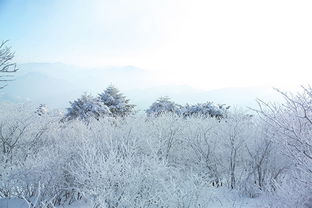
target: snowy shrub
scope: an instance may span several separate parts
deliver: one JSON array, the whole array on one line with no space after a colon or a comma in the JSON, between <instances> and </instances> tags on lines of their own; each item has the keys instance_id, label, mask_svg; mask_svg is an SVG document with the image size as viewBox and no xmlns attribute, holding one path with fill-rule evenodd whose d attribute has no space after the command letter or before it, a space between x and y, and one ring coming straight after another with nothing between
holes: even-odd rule
<instances>
[{"instance_id":1,"label":"snowy shrub","mask_svg":"<svg viewBox=\"0 0 312 208\"><path fill-rule=\"evenodd\" d=\"M183 116L186 117L195 116L206 117L204 118L210 117L214 117L220 119L226 117L229 106L221 105L215 105L211 102L207 102L207 103L198 104L194 105L187 105L183 107Z\"/></svg>"},{"instance_id":2,"label":"snowy shrub","mask_svg":"<svg viewBox=\"0 0 312 208\"><path fill-rule=\"evenodd\" d=\"M71 107L67 109L67 113L62 121L77 119L83 121L88 124L93 120L98 120L105 117L114 117L116 118L121 117L123 118L133 113L134 111L134 105L130 104L128 99L120 93L118 89L110 85L103 93L99 94L97 98L92 97L91 95L87 94L82 95L82 97L78 99L73 102L70 102ZM42 111L38 109L36 112L40 113Z\"/></svg>"},{"instance_id":3,"label":"snowy shrub","mask_svg":"<svg viewBox=\"0 0 312 208\"><path fill-rule=\"evenodd\" d=\"M185 129L188 133L184 135L185 139L183 144L181 148L185 149L186 154L183 158L179 158L180 162L189 167L192 167L192 169L200 174L204 181L208 183L213 186L221 186L222 180L225 177L222 174L222 167L221 169L222 162L219 157L218 150L221 146L218 144L217 129L220 125L218 121L214 119L205 119L201 117L191 117L185 121L187 124Z\"/></svg>"},{"instance_id":4,"label":"snowy shrub","mask_svg":"<svg viewBox=\"0 0 312 208\"><path fill-rule=\"evenodd\" d=\"M259 108L258 112L262 119L268 123L272 127L271 137L276 139L276 140L283 148L283 153L291 159L291 168L290 173L292 173L292 180L301 185L299 186L300 192L295 189L291 194L298 195L298 199L292 203L301 203L311 200L312 184L311 185L312 177L312 130L312 87L302 87L302 91L294 95L277 90L283 97L285 101L282 105L267 103L259 100ZM306 200L300 200L305 196ZM305 207L302 203L302 207ZM293 204L288 206L294 206ZM282 185L281 189L283 189Z\"/></svg>"},{"instance_id":5,"label":"snowy shrub","mask_svg":"<svg viewBox=\"0 0 312 208\"><path fill-rule=\"evenodd\" d=\"M82 97L72 102L70 102L71 107L67 109L67 114L66 114L64 119L66 120L70 120L77 119L85 122L88 123L93 119L98 120L102 117L105 116L111 116L111 113L109 108L97 99L87 94L83 94Z\"/></svg>"},{"instance_id":6,"label":"snowy shrub","mask_svg":"<svg viewBox=\"0 0 312 208\"><path fill-rule=\"evenodd\" d=\"M40 104L36 110L35 113L39 115L40 116L41 116L47 113L48 111L48 107L44 104Z\"/></svg>"},{"instance_id":7,"label":"snowy shrub","mask_svg":"<svg viewBox=\"0 0 312 208\"><path fill-rule=\"evenodd\" d=\"M154 102L146 112L148 116L155 116L153 117L159 116L163 114L175 114L179 116L183 116L184 118L195 117L200 117L205 118L214 117L218 119L225 118L228 113L229 106L221 105L215 105L211 102L204 103L200 104L190 105L188 104L184 106L177 104L174 102L169 99L171 98L165 97L161 97L155 102Z\"/></svg>"},{"instance_id":8,"label":"snowy shrub","mask_svg":"<svg viewBox=\"0 0 312 208\"><path fill-rule=\"evenodd\" d=\"M38 177L42 177L37 167L42 165L42 162L45 155L41 155L42 151L46 151L49 150L47 141L43 139L49 132L50 127L60 119L52 116L51 117L39 116L34 112L34 107L27 105L14 105L6 106L2 105L1 111L0 140L1 149L0 154L0 182L0 195L3 197L9 197L16 196L30 198L34 197L35 190L39 180Z\"/></svg>"},{"instance_id":9,"label":"snowy shrub","mask_svg":"<svg viewBox=\"0 0 312 208\"><path fill-rule=\"evenodd\" d=\"M130 123L118 128L99 130L97 136L91 137L87 141L80 145L75 152L72 161L64 167L73 180L71 187L76 187L83 195L92 200L95 206L101 207L175 207L178 205L185 208L187 204L196 205L200 182L196 183L186 179L192 177L186 175L167 161L169 156L167 150L163 155L159 155L160 149L168 147L166 141L162 141L157 145L159 137L158 132L149 132L150 128L156 127L159 123L154 120L153 123L145 123L143 119L134 123L132 118ZM178 137L171 134L169 129L169 134L163 132L164 140L171 140L167 136L175 137L175 141ZM162 121L172 122L171 118L158 118ZM139 126L149 129L142 134Z\"/></svg>"},{"instance_id":10,"label":"snowy shrub","mask_svg":"<svg viewBox=\"0 0 312 208\"><path fill-rule=\"evenodd\" d=\"M163 114L170 113L178 115L181 115L182 111L182 106L175 103L176 102L171 101L169 97L160 97L157 101L152 104L146 112L148 116L159 116Z\"/></svg>"}]
</instances>

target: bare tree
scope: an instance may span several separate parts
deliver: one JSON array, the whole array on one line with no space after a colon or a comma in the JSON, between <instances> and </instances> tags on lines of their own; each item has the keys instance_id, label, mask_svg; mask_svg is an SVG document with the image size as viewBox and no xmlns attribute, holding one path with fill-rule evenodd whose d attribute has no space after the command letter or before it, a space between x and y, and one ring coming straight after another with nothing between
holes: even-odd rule
<instances>
[{"instance_id":1,"label":"bare tree","mask_svg":"<svg viewBox=\"0 0 312 208\"><path fill-rule=\"evenodd\" d=\"M280 105L265 102L258 100L259 108L258 112L261 118L269 124L272 128L278 143L283 147L285 155L292 159L292 169L290 173L292 178L292 190L294 190L291 195L296 195L299 200L295 202L302 203L305 201L309 204L305 207L312 207L311 189L312 183L312 134L312 88L309 86L306 87L302 86L302 91L298 93L294 94L283 92L277 89L276 90L281 94L285 101Z\"/></svg>"},{"instance_id":2,"label":"bare tree","mask_svg":"<svg viewBox=\"0 0 312 208\"><path fill-rule=\"evenodd\" d=\"M222 176L219 170L220 168L221 170L221 162L219 158L217 157L215 149L216 147L216 141L212 139L215 135L215 131L212 127L203 129L199 128L197 128L195 133L188 139L189 141L189 145L193 151L196 157L196 163L198 164L202 163L205 169L208 174L210 181L212 185L217 187L222 186Z\"/></svg>"},{"instance_id":3,"label":"bare tree","mask_svg":"<svg viewBox=\"0 0 312 208\"><path fill-rule=\"evenodd\" d=\"M8 40L4 41L3 40L1 44L0 45L0 82L4 82L5 83L11 81L13 81L12 77L13 77L12 73L14 73L19 70L18 69L16 65L16 63L12 62L13 59L15 55L14 51L13 53L11 47L7 46L7 44ZM4 88L7 84L2 84L4 85L0 85L0 89Z\"/></svg>"},{"instance_id":4,"label":"bare tree","mask_svg":"<svg viewBox=\"0 0 312 208\"><path fill-rule=\"evenodd\" d=\"M283 97L286 101L281 105L276 105L264 102L260 100L258 101L260 110L258 110L259 115L279 133L281 139L291 157L293 157L296 162L304 167L303 169L312 175L312 170L311 166L306 164L312 164L312 143L311 139L312 131L311 133L312 123L312 89L310 86L306 87L302 86L303 92L299 93L295 95L288 93L283 92L277 89L276 89Z\"/></svg>"}]
</instances>

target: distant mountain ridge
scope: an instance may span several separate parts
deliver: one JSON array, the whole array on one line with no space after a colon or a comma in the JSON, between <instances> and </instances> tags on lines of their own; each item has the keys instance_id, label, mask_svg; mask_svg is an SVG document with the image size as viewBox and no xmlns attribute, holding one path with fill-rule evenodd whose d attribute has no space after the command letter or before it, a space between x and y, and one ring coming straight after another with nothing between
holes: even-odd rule
<instances>
[{"instance_id":1,"label":"distant mountain ridge","mask_svg":"<svg viewBox=\"0 0 312 208\"><path fill-rule=\"evenodd\" d=\"M261 98L267 100L276 100L276 94L272 89L266 88L229 88L207 91L194 89L188 86L184 86L170 85L166 86L157 84L149 72L133 66L93 68L91 67L80 67L58 63L28 63L19 65L20 70L16 75L16 80L0 91L0 101L21 102L31 101L37 104L43 103L54 107L63 108L68 106L68 102L78 97L84 92L89 92L95 95L105 89L109 84L113 84L123 92L140 109L145 109L160 96L170 96L175 102L183 104L188 103L192 104L194 103L212 101L216 103L224 103L229 105L246 106L256 106L255 98Z\"/></svg>"}]
</instances>

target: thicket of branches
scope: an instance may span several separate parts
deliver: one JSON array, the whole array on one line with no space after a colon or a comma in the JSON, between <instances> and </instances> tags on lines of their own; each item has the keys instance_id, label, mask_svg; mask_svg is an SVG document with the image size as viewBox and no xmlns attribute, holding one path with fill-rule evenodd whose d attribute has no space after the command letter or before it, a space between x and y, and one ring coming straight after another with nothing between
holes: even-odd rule
<instances>
[{"instance_id":1,"label":"thicket of branches","mask_svg":"<svg viewBox=\"0 0 312 208\"><path fill-rule=\"evenodd\" d=\"M60 122L63 116L58 112L38 113L38 109L25 105L2 105L0 109L1 113L0 130L0 197L18 197L27 201L30 207L50 207L72 203L78 200L88 200L96 207L208 207L210 198L205 195L206 189L219 187L238 190L242 197L255 197L270 193L273 207L308 207L311 194L311 161L311 116L312 92L311 88L303 88L303 92L292 96L281 92L285 99L284 105L274 105L259 101L260 107L257 112L259 115L251 116L243 112L230 111L226 117L220 120L213 117L191 117L186 118L173 114L163 114L157 117L149 117L142 115L132 115L122 118L90 120L88 125L78 119L71 122Z\"/></svg>"},{"instance_id":2,"label":"thicket of branches","mask_svg":"<svg viewBox=\"0 0 312 208\"><path fill-rule=\"evenodd\" d=\"M8 41L6 40L7 41L2 41L2 43L0 43L0 89L5 87L8 84L4 84L6 83L13 80L13 74L11 74L15 72L18 70L15 62L13 62L14 55L15 55L11 48L8 46L7 45Z\"/></svg>"}]
</instances>

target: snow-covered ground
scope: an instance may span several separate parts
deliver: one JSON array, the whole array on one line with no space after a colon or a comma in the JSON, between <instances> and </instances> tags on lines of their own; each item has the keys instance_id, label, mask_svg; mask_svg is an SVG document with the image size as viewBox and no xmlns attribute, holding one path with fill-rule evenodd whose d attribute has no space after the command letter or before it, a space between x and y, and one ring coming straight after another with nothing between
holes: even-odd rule
<instances>
[{"instance_id":1,"label":"snow-covered ground","mask_svg":"<svg viewBox=\"0 0 312 208\"><path fill-rule=\"evenodd\" d=\"M240 196L236 191L232 191L226 188L220 187L222 188L215 188L211 187L203 191L201 197L206 198L207 204L206 202L205 206L198 205L198 207L227 208L263 208L270 207L270 202L269 198L263 195L259 197L255 198L249 198ZM0 208L28 208L27 204L24 200L15 198L13 199L0 199ZM60 208L94 208L93 204L89 203L84 200L79 201L72 204L64 206L60 206Z\"/></svg>"},{"instance_id":2,"label":"snow-covered ground","mask_svg":"<svg viewBox=\"0 0 312 208\"><path fill-rule=\"evenodd\" d=\"M11 199L7 199L3 198L5 199L0 199L0 208L29 208L29 206L24 200L16 198ZM84 201L79 201L81 202L76 202L70 205L65 206L61 206L58 208L92 208L92 205L91 205Z\"/></svg>"},{"instance_id":3,"label":"snow-covered ground","mask_svg":"<svg viewBox=\"0 0 312 208\"><path fill-rule=\"evenodd\" d=\"M10 199L2 198L4 199L0 199L0 207L3 208L28 208L27 204L24 200L15 198Z\"/></svg>"}]
</instances>

